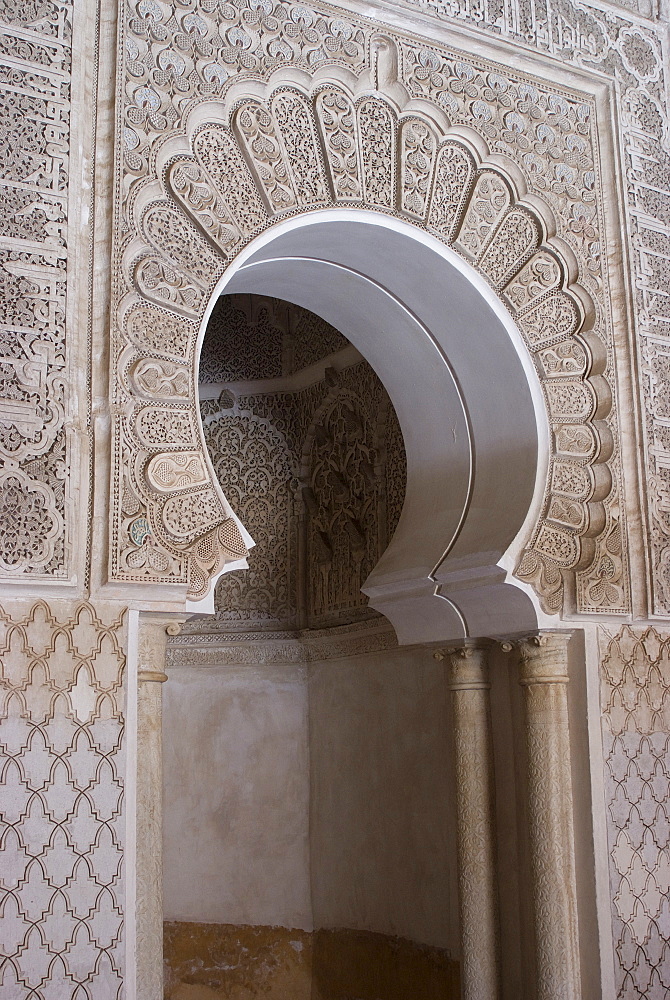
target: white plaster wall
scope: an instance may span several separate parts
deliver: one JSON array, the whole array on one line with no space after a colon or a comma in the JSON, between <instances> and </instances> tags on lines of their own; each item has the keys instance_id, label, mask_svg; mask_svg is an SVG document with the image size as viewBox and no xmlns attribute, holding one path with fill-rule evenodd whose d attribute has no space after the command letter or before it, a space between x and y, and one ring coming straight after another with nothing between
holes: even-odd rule
<instances>
[{"instance_id":1,"label":"white plaster wall","mask_svg":"<svg viewBox=\"0 0 670 1000\"><path fill-rule=\"evenodd\" d=\"M310 708L312 900L315 926L353 928L401 936L458 953L455 804L451 763L448 703L443 666L435 661L429 649L405 648L312 664L309 672Z\"/></svg>"},{"instance_id":2,"label":"white plaster wall","mask_svg":"<svg viewBox=\"0 0 670 1000\"><path fill-rule=\"evenodd\" d=\"M164 911L166 920L285 926L311 929L308 820L309 784L307 689L304 667L289 665L240 665L215 667L169 667L169 678L164 687Z\"/></svg>"},{"instance_id":3,"label":"white plaster wall","mask_svg":"<svg viewBox=\"0 0 670 1000\"><path fill-rule=\"evenodd\" d=\"M454 799L444 669L426 649L398 649L311 664L309 668L285 665L171 666L164 690L164 864L165 920L302 927L341 927L376 931L458 951L457 898Z\"/></svg>"}]
</instances>

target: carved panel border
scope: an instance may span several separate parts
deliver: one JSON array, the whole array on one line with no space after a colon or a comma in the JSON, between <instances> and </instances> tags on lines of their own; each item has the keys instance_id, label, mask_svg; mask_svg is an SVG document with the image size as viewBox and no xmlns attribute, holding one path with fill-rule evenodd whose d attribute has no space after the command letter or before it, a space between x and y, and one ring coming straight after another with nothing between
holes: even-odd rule
<instances>
[{"instance_id":1,"label":"carved panel border","mask_svg":"<svg viewBox=\"0 0 670 1000\"><path fill-rule=\"evenodd\" d=\"M78 475L75 435L66 431L66 418L76 411L76 403L68 387L67 368L72 362L74 348L67 313L72 311L74 240L70 235L69 175L71 159L78 165L78 153L71 148L70 124L73 81L71 52L74 4L71 0L47 0L4 4L0 10L0 105L4 126L0 146L0 380L0 482L0 582L67 582L72 576L71 477Z\"/></svg>"},{"instance_id":2,"label":"carved panel border","mask_svg":"<svg viewBox=\"0 0 670 1000\"><path fill-rule=\"evenodd\" d=\"M466 55L400 35L379 37L364 18L341 19L327 6L272 8L271 3L220 7L188 2L189 13L173 19L156 0L127 25L124 195L117 207L123 237L117 255L116 291L119 307L117 399L126 413L116 426L120 462L113 556L115 578L189 583L194 596L206 591L208 575L238 544L229 512L211 486L184 487L178 498L159 491L148 470L170 441L170 452L200 448L193 400L176 403L137 396L128 374L143 356L165 364L192 367L198 324L214 287L239 248L276 220L315 207L343 204L397 214L442 239L484 274L513 314L525 338L541 378L553 434L553 458L542 517L516 572L534 585L549 612L565 608L566 580L580 611L629 611L617 425L612 407L613 363L608 277L598 238L603 224L594 99ZM276 69L290 59L292 65L281 75Z\"/></svg>"}]
</instances>

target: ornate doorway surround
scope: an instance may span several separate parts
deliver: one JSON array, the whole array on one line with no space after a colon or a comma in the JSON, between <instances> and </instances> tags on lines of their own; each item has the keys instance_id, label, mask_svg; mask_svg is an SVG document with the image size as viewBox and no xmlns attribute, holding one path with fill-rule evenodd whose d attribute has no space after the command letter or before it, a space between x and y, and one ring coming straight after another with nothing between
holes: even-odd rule
<instances>
[{"instance_id":1,"label":"ornate doorway surround","mask_svg":"<svg viewBox=\"0 0 670 1000\"><path fill-rule=\"evenodd\" d=\"M476 570L508 569L522 586L505 628L528 627L526 592L533 588L542 609L564 621L591 614L613 619L647 615L647 595L655 595L654 611L667 613L661 565L668 552L663 475L649 481L651 526L646 556L638 467L629 312L635 303L622 256L622 234L635 226L619 214L625 161L639 186L629 196L639 206L656 180L652 146L663 142L663 66L655 28L576 5L533 5L533 23L525 22L525 4L461 6L462 28L440 0L427 0L430 16L416 3L378 4L376 18L352 0L345 11L320 2L275 4L268 0L163 4L158 0L137 0L123 29L125 48L118 113L117 173L112 336L115 464L109 578L178 603L203 597L224 563L245 554L240 534L206 460L197 410L197 349L212 303L223 288L287 295L262 252L272 241L299 303L310 288L287 259L310 256L290 242L290 233L344 221L407 237L445 259L445 273L463 275L500 323L526 397L524 454L533 456L541 483L522 479L516 513ZM453 599L458 539L465 539L474 503L454 504L439 563L423 559L422 576ZM477 410L468 394L459 412L456 398L469 373L466 358L451 370L444 364L445 397L429 395L465 421ZM466 629L444 614L441 638L495 632L468 608ZM471 587L476 551L468 550L462 589L474 592L476 613L488 588ZM648 282L641 274L640 335L650 313ZM658 393L647 413L649 433L663 404ZM616 138L626 128L628 140L620 155ZM654 347L654 364L665 365L662 347ZM488 42L479 26L503 33ZM325 262L356 270L352 259ZM309 252L324 265L324 255L316 245Z\"/></svg>"},{"instance_id":2,"label":"ornate doorway surround","mask_svg":"<svg viewBox=\"0 0 670 1000\"><path fill-rule=\"evenodd\" d=\"M325 11L291 6L275 40L245 70L244 47L277 20L261 2L206 17L193 13L169 20L159 2L147 2L129 26L123 130L125 156L119 210L116 292L116 474L110 560L112 581L173 584L200 600L225 562L245 556L244 542L205 457L197 413L196 374L199 336L228 269L255 237L286 221L327 209L376 214L416 230L418 243L439 243L500 308L520 331L532 368L525 385L538 384L545 414L535 424L550 427L542 496L513 571L516 579L533 587L545 612L625 614L629 609L617 421L612 350L610 279L596 234L605 224L596 127L607 108L605 88L585 79L583 92L544 83L541 79L397 33L382 36L360 17L346 22ZM441 539L443 573L450 573L449 552L467 525L472 498L460 507L461 525ZM501 561L495 543L483 561L491 568ZM472 563L458 564L458 548L452 555L453 571L470 570ZM212 32L228 42L216 59ZM325 37L321 49L308 42L315 32ZM467 360L451 381L466 378ZM154 53L157 68L144 73ZM503 447L497 464L509 461ZM489 390L482 375L482 399Z\"/></svg>"}]
</instances>

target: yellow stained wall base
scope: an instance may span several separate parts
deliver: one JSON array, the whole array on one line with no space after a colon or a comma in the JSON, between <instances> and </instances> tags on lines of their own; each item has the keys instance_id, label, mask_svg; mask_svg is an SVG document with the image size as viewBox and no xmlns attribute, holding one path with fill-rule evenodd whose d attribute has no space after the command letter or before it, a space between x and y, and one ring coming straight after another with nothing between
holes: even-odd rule
<instances>
[{"instance_id":1,"label":"yellow stained wall base","mask_svg":"<svg viewBox=\"0 0 670 1000\"><path fill-rule=\"evenodd\" d=\"M445 1000L456 1000L460 996L458 963L444 951L399 938L368 932L340 929L310 932L279 927L226 925L178 922L165 922L165 1000L248 1000L261 996L266 1000Z\"/></svg>"}]
</instances>

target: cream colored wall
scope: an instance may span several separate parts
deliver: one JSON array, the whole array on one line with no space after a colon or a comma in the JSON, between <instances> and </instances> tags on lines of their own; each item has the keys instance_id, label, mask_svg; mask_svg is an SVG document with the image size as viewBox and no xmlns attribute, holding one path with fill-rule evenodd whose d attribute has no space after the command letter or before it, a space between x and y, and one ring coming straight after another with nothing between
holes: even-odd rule
<instances>
[{"instance_id":1,"label":"cream colored wall","mask_svg":"<svg viewBox=\"0 0 670 1000\"><path fill-rule=\"evenodd\" d=\"M312 897L315 926L355 928L395 935L458 952L457 898L454 799L451 776L447 694L442 667L427 649L394 649L310 665L309 677L310 703Z\"/></svg>"},{"instance_id":2,"label":"cream colored wall","mask_svg":"<svg viewBox=\"0 0 670 1000\"><path fill-rule=\"evenodd\" d=\"M164 687L164 919L237 924L266 924L311 929L308 822L309 779L306 677L300 665L245 665L238 666L169 668L169 678Z\"/></svg>"},{"instance_id":3,"label":"cream colored wall","mask_svg":"<svg viewBox=\"0 0 670 1000\"><path fill-rule=\"evenodd\" d=\"M401 936L458 953L455 833L449 747L448 706L442 668L427 650L391 650L301 666L260 665L169 667L164 692L164 852L165 919L216 923L348 928Z\"/></svg>"}]
</instances>

